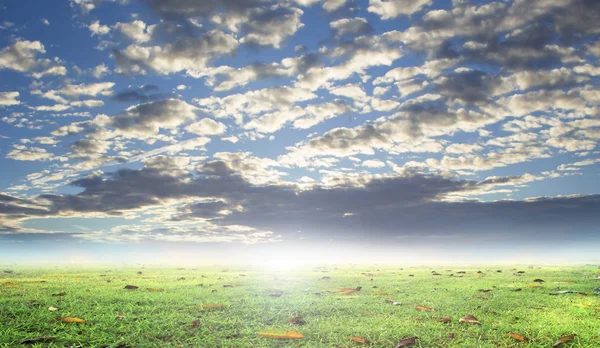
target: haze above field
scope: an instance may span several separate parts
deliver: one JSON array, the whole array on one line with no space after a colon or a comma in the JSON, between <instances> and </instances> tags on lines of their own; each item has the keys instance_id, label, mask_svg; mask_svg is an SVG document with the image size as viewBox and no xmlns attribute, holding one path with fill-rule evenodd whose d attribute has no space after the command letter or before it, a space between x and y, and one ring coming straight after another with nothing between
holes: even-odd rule
<instances>
[{"instance_id":1,"label":"haze above field","mask_svg":"<svg viewBox=\"0 0 600 348\"><path fill-rule=\"evenodd\" d=\"M600 211L600 121L599 112L600 2L591 0L540 1L338 0L241 0L219 1L154 0L7 0L0 9L0 263L14 263L251 263L290 266L317 262L468 263L573 263L598 262Z\"/></svg>"}]
</instances>

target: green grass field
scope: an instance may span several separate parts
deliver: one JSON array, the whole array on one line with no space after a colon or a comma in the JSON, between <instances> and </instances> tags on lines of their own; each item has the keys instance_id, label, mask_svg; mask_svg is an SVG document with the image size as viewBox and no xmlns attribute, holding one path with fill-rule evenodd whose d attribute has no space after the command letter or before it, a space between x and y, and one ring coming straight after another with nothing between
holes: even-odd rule
<instances>
[{"instance_id":1,"label":"green grass field","mask_svg":"<svg viewBox=\"0 0 600 348\"><path fill-rule=\"evenodd\" d=\"M36 347L342 347L374 346L379 347L395 347L405 338L418 337L413 347L551 347L563 336L574 335L573 339L560 347L600 347L600 295L595 289L600 287L599 270L595 267L576 267L424 268L386 268L357 266L340 268L330 267L291 272L277 272L240 270L108 268L98 269L57 268L53 269L13 268L13 273L0 273L0 347L18 347L27 339L42 338L46 339L30 345ZM258 334L269 330L294 330L304 335L299 339L282 339L263 337ZM474 315L480 323L460 323L459 318ZM59 319L70 317L82 318L85 323L65 323ZM339 289L362 287L360 291L340 293ZM302 317L304 325L289 323L293 317ZM525 335L528 340L520 341L509 334ZM208 304L225 305L217 308L201 308ZM416 310L417 306L428 307L436 311ZM441 317L450 317L450 323L439 322ZM366 343L355 342L350 336L364 339ZM549 294L570 289L573 293ZM126 285L139 286L134 290L125 289ZM50 312L51 305L59 309Z\"/></svg>"}]
</instances>

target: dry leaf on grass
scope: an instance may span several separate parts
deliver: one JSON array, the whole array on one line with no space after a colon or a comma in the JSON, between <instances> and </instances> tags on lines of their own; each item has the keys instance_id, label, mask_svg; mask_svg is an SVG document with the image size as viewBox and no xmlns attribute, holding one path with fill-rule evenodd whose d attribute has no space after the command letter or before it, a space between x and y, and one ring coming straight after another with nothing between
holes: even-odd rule
<instances>
[{"instance_id":1,"label":"dry leaf on grass","mask_svg":"<svg viewBox=\"0 0 600 348\"><path fill-rule=\"evenodd\" d=\"M263 331L258 333L259 336L263 337L281 339L300 339L305 337L300 333L295 331L273 329L275 330L269 330Z\"/></svg>"},{"instance_id":2,"label":"dry leaf on grass","mask_svg":"<svg viewBox=\"0 0 600 348\"><path fill-rule=\"evenodd\" d=\"M528 341L528 338L524 336L519 334L512 333L507 335L509 336L516 340L521 341Z\"/></svg>"},{"instance_id":3,"label":"dry leaf on grass","mask_svg":"<svg viewBox=\"0 0 600 348\"><path fill-rule=\"evenodd\" d=\"M415 309L417 310L431 312L435 312L435 309L424 306L416 306Z\"/></svg>"},{"instance_id":4,"label":"dry leaf on grass","mask_svg":"<svg viewBox=\"0 0 600 348\"><path fill-rule=\"evenodd\" d=\"M129 290L135 290L139 288L138 286L132 285L127 285L123 288Z\"/></svg>"},{"instance_id":5,"label":"dry leaf on grass","mask_svg":"<svg viewBox=\"0 0 600 348\"><path fill-rule=\"evenodd\" d=\"M373 295L386 295L389 293L385 292L373 292Z\"/></svg>"},{"instance_id":6,"label":"dry leaf on grass","mask_svg":"<svg viewBox=\"0 0 600 348\"><path fill-rule=\"evenodd\" d=\"M368 340L365 339L357 336L348 336L347 338L354 341L358 343L364 344L368 344L369 343Z\"/></svg>"},{"instance_id":7,"label":"dry leaf on grass","mask_svg":"<svg viewBox=\"0 0 600 348\"><path fill-rule=\"evenodd\" d=\"M477 319L477 318L472 315L466 315L468 316L464 316L459 319L459 323L467 323L480 324L480 323Z\"/></svg>"},{"instance_id":8,"label":"dry leaf on grass","mask_svg":"<svg viewBox=\"0 0 600 348\"><path fill-rule=\"evenodd\" d=\"M449 317L442 317L438 319L438 322L445 323L449 323L451 322L451 318Z\"/></svg>"},{"instance_id":9,"label":"dry leaf on grass","mask_svg":"<svg viewBox=\"0 0 600 348\"><path fill-rule=\"evenodd\" d=\"M338 293L345 294L354 293L352 292L357 292L361 291L362 287L358 286L360 287L354 288L342 288L338 290Z\"/></svg>"},{"instance_id":10,"label":"dry leaf on grass","mask_svg":"<svg viewBox=\"0 0 600 348\"><path fill-rule=\"evenodd\" d=\"M66 295L66 292L58 292L60 293L53 294L50 296L55 297L61 297Z\"/></svg>"},{"instance_id":11,"label":"dry leaf on grass","mask_svg":"<svg viewBox=\"0 0 600 348\"><path fill-rule=\"evenodd\" d=\"M198 319L196 319L193 321L192 322L191 328L193 329L198 327L200 323L200 320Z\"/></svg>"},{"instance_id":12,"label":"dry leaf on grass","mask_svg":"<svg viewBox=\"0 0 600 348\"><path fill-rule=\"evenodd\" d=\"M65 323L85 323L85 320L84 320L80 318L72 317L59 317L57 319Z\"/></svg>"},{"instance_id":13,"label":"dry leaf on grass","mask_svg":"<svg viewBox=\"0 0 600 348\"><path fill-rule=\"evenodd\" d=\"M363 288L359 286L355 288L342 288L338 290L338 293L343 294L350 294L354 292L358 292Z\"/></svg>"},{"instance_id":14,"label":"dry leaf on grass","mask_svg":"<svg viewBox=\"0 0 600 348\"><path fill-rule=\"evenodd\" d=\"M418 338L416 337L409 337L411 338L406 338L402 340L397 344L396 348L408 347L409 346L415 344Z\"/></svg>"},{"instance_id":15,"label":"dry leaf on grass","mask_svg":"<svg viewBox=\"0 0 600 348\"><path fill-rule=\"evenodd\" d=\"M288 322L292 324L298 325L302 325L306 324L306 323L302 317L295 317L288 320Z\"/></svg>"},{"instance_id":16,"label":"dry leaf on grass","mask_svg":"<svg viewBox=\"0 0 600 348\"><path fill-rule=\"evenodd\" d=\"M553 346L554 347L558 347L565 343L567 343L574 340L575 336L576 335L565 335L567 336L563 336L556 341Z\"/></svg>"}]
</instances>

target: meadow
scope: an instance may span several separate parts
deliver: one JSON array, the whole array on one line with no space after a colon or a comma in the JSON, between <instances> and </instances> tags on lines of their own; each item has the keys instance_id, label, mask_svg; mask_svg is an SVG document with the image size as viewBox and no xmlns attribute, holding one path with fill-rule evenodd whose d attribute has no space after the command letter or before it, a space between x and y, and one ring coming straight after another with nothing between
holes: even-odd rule
<instances>
[{"instance_id":1,"label":"meadow","mask_svg":"<svg viewBox=\"0 0 600 348\"><path fill-rule=\"evenodd\" d=\"M360 347L600 347L600 270L595 266L567 267L508 266L496 267L392 267L359 265L339 267L324 266L302 270L275 271L234 268L229 269L114 267L78 269L72 267L0 269L0 347L65 347Z\"/></svg>"}]
</instances>

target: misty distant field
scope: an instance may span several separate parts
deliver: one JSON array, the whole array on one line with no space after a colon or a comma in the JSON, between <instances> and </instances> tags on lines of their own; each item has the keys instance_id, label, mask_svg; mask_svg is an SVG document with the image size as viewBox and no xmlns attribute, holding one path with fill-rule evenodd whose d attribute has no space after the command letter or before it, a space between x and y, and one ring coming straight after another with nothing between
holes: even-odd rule
<instances>
[{"instance_id":1,"label":"misty distant field","mask_svg":"<svg viewBox=\"0 0 600 348\"><path fill-rule=\"evenodd\" d=\"M561 347L600 347L600 270L595 267L489 267L385 268L357 266L344 268L324 267L299 271L253 271L237 269L160 269L124 268L80 269L66 268L49 270L16 268L0 270L0 346L13 347L29 344L34 347L351 347L365 346L388 347L550 347L558 343ZM279 335L304 338L274 338Z\"/></svg>"}]
</instances>

